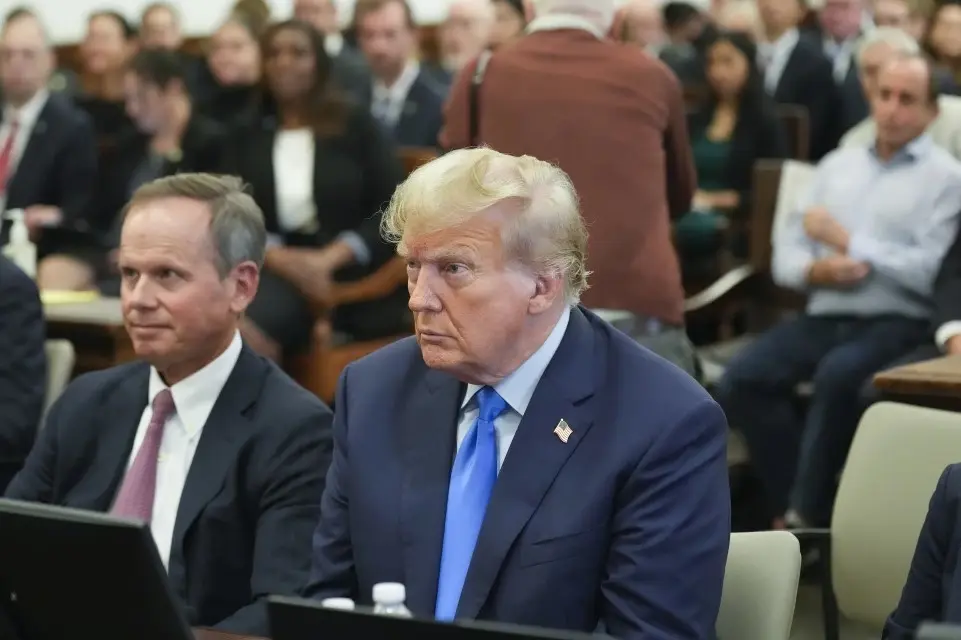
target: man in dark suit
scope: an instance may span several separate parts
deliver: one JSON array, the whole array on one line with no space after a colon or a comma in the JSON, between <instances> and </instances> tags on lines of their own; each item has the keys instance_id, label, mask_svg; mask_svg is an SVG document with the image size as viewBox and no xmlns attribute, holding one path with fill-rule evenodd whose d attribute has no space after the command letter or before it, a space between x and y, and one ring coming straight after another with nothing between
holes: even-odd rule
<instances>
[{"instance_id":1,"label":"man in dark suit","mask_svg":"<svg viewBox=\"0 0 961 640\"><path fill-rule=\"evenodd\" d=\"M616 638L711 638L719 605L730 531L725 417L697 383L576 303L587 286L586 231L569 178L560 169L529 156L513 157L482 148L451 152L413 175L399 187L385 215L385 227L406 260L416 337L398 342L346 368L338 391L333 460L314 540L312 579L305 593L312 597L348 596L369 604L373 584L390 580L406 584L408 606L415 615L441 619L472 618L584 631L602 628Z\"/></svg>"},{"instance_id":2,"label":"man in dark suit","mask_svg":"<svg viewBox=\"0 0 961 640\"><path fill-rule=\"evenodd\" d=\"M913 640L919 626L925 622L961 623L961 573L958 569L959 556L958 552L961 542L961 465L953 463L944 470L933 493L902 594L896 608L887 620L882 635L883 640Z\"/></svg>"},{"instance_id":3,"label":"man in dark suit","mask_svg":"<svg viewBox=\"0 0 961 640\"><path fill-rule=\"evenodd\" d=\"M106 512L148 522L175 595L181 597L189 623L243 634L266 635L266 614L262 599L270 594L294 594L308 578L311 532L316 523L331 447L329 409L275 367L242 344L237 323L256 293L266 236L261 212L237 178L201 174L182 174L146 184L133 196L123 228L119 260L123 281L121 296L125 324L135 351L142 361L82 376L72 383L55 405L24 467L7 489L6 497Z\"/></svg>"},{"instance_id":4,"label":"man in dark suit","mask_svg":"<svg viewBox=\"0 0 961 640\"><path fill-rule=\"evenodd\" d=\"M677 79L666 66L635 47L613 45L606 36L619 31L611 18L613 0L570 0L563 2L540 2L524 38L492 55L479 92L477 141L471 136L471 83L477 64L469 65L458 77L447 105L442 145L449 149L485 144L503 153L549 158L570 175L583 201L583 213L591 230L590 265L593 286L585 293L585 304L593 308L624 310L632 315L622 328L647 347L694 375L695 353L684 328L684 296L677 256L672 239L671 218L688 213L697 185L682 93Z\"/></svg>"},{"instance_id":5,"label":"man in dark suit","mask_svg":"<svg viewBox=\"0 0 961 640\"><path fill-rule=\"evenodd\" d=\"M294 0L294 17L309 23L324 35L324 47L331 60L333 78L348 95L359 102L363 101L368 94L371 81L370 71L362 55L354 48L346 43L340 29L337 4L334 0Z\"/></svg>"},{"instance_id":6,"label":"man in dark suit","mask_svg":"<svg viewBox=\"0 0 961 640\"><path fill-rule=\"evenodd\" d=\"M373 82L368 85L363 104L369 105L372 115L390 132L398 146L433 147L438 145L438 137L443 121L443 106L448 89L439 79L416 60L417 48L417 27L407 0L371 0L358 5L355 15L358 42L373 73Z\"/></svg>"},{"instance_id":7,"label":"man in dark suit","mask_svg":"<svg viewBox=\"0 0 961 640\"><path fill-rule=\"evenodd\" d=\"M46 87L53 69L53 51L38 18L28 11L13 13L3 26L0 62L0 79L4 101L2 123L0 127L0 210L25 209L27 226L38 240L40 257L54 253L64 242L89 230L86 218L96 182L96 144L92 126L87 116L62 95L50 93ZM38 280L41 288L70 289L72 274L54 262L40 261ZM9 225L4 225L0 238L0 244L5 243Z\"/></svg>"},{"instance_id":8,"label":"man in dark suit","mask_svg":"<svg viewBox=\"0 0 961 640\"><path fill-rule=\"evenodd\" d=\"M758 5L764 36L758 46L760 66L764 75L766 89L778 104L802 105L808 113L810 132L809 141L811 159L818 160L835 148L840 137L837 115L839 100L832 63L824 54L820 45L801 35L797 27L806 10L801 0L759 0Z\"/></svg>"},{"instance_id":9,"label":"man in dark suit","mask_svg":"<svg viewBox=\"0 0 961 640\"><path fill-rule=\"evenodd\" d=\"M34 442L39 425L46 393L46 363L44 347L45 327L42 306L36 284L9 260L0 255L0 492L5 487L22 466Z\"/></svg>"}]
</instances>

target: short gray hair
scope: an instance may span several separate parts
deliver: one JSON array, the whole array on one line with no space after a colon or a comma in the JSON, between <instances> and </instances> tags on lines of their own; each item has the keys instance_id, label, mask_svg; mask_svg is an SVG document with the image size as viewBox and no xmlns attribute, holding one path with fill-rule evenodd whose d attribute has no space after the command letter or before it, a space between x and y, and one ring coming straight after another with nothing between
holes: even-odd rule
<instances>
[{"instance_id":1,"label":"short gray hair","mask_svg":"<svg viewBox=\"0 0 961 640\"><path fill-rule=\"evenodd\" d=\"M897 54L912 56L919 54L921 50L919 45L913 37L903 30L896 27L885 26L873 29L860 39L857 46L856 57L859 65L865 53L871 48L879 44L883 44L889 47Z\"/></svg>"},{"instance_id":2,"label":"short gray hair","mask_svg":"<svg viewBox=\"0 0 961 640\"><path fill-rule=\"evenodd\" d=\"M617 8L615 0L534 0L535 17L541 17L549 15L567 15L574 16L588 21L594 25L601 31L606 33L613 24Z\"/></svg>"},{"instance_id":3,"label":"short gray hair","mask_svg":"<svg viewBox=\"0 0 961 640\"><path fill-rule=\"evenodd\" d=\"M239 177L202 173L183 173L157 179L143 185L136 190L123 212L125 217L136 207L151 201L166 198L184 198L201 202L207 205L210 211L210 235L214 246L217 268L222 278L226 277L235 267L244 262L254 262L260 269L264 264L266 248L266 233L264 217L261 209L247 192L243 182Z\"/></svg>"}]
</instances>

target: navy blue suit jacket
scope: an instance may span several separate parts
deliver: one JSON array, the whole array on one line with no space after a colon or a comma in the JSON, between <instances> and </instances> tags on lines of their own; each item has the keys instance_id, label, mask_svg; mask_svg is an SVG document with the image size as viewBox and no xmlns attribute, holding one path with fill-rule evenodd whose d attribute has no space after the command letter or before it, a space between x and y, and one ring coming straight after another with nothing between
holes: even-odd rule
<instances>
[{"instance_id":1,"label":"navy blue suit jacket","mask_svg":"<svg viewBox=\"0 0 961 640\"><path fill-rule=\"evenodd\" d=\"M27 275L6 258L0 256L0 493L21 468L33 445L41 418L46 392L46 362L44 344L46 330L42 305L36 285Z\"/></svg>"},{"instance_id":2,"label":"navy blue suit jacket","mask_svg":"<svg viewBox=\"0 0 961 640\"><path fill-rule=\"evenodd\" d=\"M600 622L612 636L624 639L700 639L713 637L730 535L730 507L726 457L726 421L720 409L694 380L582 308L574 309L564 338L541 379L512 442L493 491L459 603L458 616L593 632ZM334 456L314 538L313 576L305 594L311 597L348 596L369 604L374 583L396 581L406 584L408 605L417 616L432 617L435 604L449 480L455 450L456 424L465 385L447 374L426 367L414 338L397 342L349 366L343 374L336 401ZM561 418L574 430L566 445L553 432Z\"/></svg>"},{"instance_id":3,"label":"navy blue suit jacket","mask_svg":"<svg viewBox=\"0 0 961 640\"><path fill-rule=\"evenodd\" d=\"M319 502L331 453L331 412L324 404L267 361L244 347L204 426L180 500L171 547L168 572L173 591L182 599L189 624L245 634L267 635L268 625L262 599L271 594L295 595L308 577L311 535L317 522ZM104 512L108 511L122 480L141 416L147 403L149 366L139 362L81 376L71 384L54 406L24 468L8 487L5 497Z\"/></svg>"},{"instance_id":4,"label":"navy blue suit jacket","mask_svg":"<svg viewBox=\"0 0 961 640\"><path fill-rule=\"evenodd\" d=\"M411 87L398 120L391 132L394 142L401 147L437 147L439 134L443 124L443 108L449 88L441 83L434 75L422 68ZM373 99L373 89L369 84L365 101L368 111Z\"/></svg>"},{"instance_id":5,"label":"navy blue suit jacket","mask_svg":"<svg viewBox=\"0 0 961 640\"><path fill-rule=\"evenodd\" d=\"M928 512L920 534L906 583L897 607L886 623L882 637L887 640L913 640L917 629L923 621L942 621L956 624L961 623L961 571L959 565L959 553L961 542L961 464L954 464L947 467L941 476L931 499Z\"/></svg>"}]
</instances>

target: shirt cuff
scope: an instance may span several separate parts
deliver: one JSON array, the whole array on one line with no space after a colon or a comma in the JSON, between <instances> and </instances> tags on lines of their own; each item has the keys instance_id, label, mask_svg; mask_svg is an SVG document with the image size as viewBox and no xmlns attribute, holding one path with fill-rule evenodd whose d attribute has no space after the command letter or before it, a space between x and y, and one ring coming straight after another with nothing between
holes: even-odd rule
<instances>
[{"instance_id":1,"label":"shirt cuff","mask_svg":"<svg viewBox=\"0 0 961 640\"><path fill-rule=\"evenodd\" d=\"M955 320L944 323L940 326L935 333L935 341L938 346L943 352L948 341L952 338L961 334L961 320Z\"/></svg>"},{"instance_id":2,"label":"shirt cuff","mask_svg":"<svg viewBox=\"0 0 961 640\"><path fill-rule=\"evenodd\" d=\"M876 257L883 254L883 250L878 243L872 238L862 233L852 235L849 240L847 253L851 259L868 263L873 264L877 261Z\"/></svg>"},{"instance_id":3,"label":"shirt cuff","mask_svg":"<svg viewBox=\"0 0 961 640\"><path fill-rule=\"evenodd\" d=\"M353 252L356 262L363 265L369 264L370 260L370 252L366 243L359 234L353 231L347 231L340 234L337 239L342 242L348 245Z\"/></svg>"}]
</instances>

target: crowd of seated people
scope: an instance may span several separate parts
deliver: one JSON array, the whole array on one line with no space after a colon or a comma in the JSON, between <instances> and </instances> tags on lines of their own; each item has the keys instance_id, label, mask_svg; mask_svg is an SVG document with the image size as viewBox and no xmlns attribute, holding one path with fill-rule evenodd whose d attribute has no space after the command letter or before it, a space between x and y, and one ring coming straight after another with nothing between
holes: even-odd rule
<instances>
[{"instance_id":1,"label":"crowd of seated people","mask_svg":"<svg viewBox=\"0 0 961 640\"><path fill-rule=\"evenodd\" d=\"M261 212L265 248L229 265L257 262L257 274L235 273L220 331L230 356L260 376L260 356L281 364L310 351L321 319L345 342L409 334L416 315L435 312L483 267L465 258L445 264L435 290L417 295L410 274L424 267L406 255L408 280L377 300L330 307L338 283L361 280L397 259L395 246L384 237L383 213L405 178L402 149L427 149L438 155L480 145L510 156L545 159L562 169L580 200L591 286L576 293L587 308L623 311L615 327L696 378L702 365L685 326L685 294L717 274L722 254L750 260L757 163L791 159L812 164L813 176L770 237L772 285L801 294L805 306L790 318L765 327L732 357L712 393L734 431L742 433L765 498L764 528L829 526L836 484L863 410L879 399L871 376L893 365L961 352L961 34L961 5L953 0L826 0L816 14L801 0L728 0L710 4L631 0L618 11L577 13L558 0L456 0L436 32L436 55L429 55L409 1L358 0L346 32L333 0L295 0L292 14L270 20L237 4L198 45L187 42L176 4L154 3L136 17L102 10L90 14L75 59L57 59L41 15L22 8L8 13L0 31L0 210L21 209L38 252L37 288L119 294L150 269L150 243L122 259L130 199L147 192L137 206L176 197L202 201L216 218L244 198L234 183L196 184L155 192L141 190L182 174L226 174L247 185L242 209ZM0 488L24 465L42 408L42 336L31 331L40 311L24 303L12 311L0 297L0 316L10 354L32 352L14 367L0 354L0 411L12 417L0 429ZM474 322L498 323L479 298L460 303L470 322L456 340L475 359L489 358L494 345L476 342ZM197 602L202 619L244 631L257 616L244 608L249 592L231 592L239 618ZM44 485L37 460L12 493L41 501L73 502ZM491 202L546 194L507 195L507 184L490 175L469 184ZM336 511L318 562L339 563L344 537ZM36 291L0 258L0 285L35 303ZM258 490L273 487L267 449L291 444L256 441ZM169 289L170 306L184 309L212 291ZM208 542L186 551L173 548L164 563L180 572ZM284 386L296 405L326 425L326 409ZM247 569L278 589L263 558L250 556ZM358 576L349 573L313 580L317 594ZM528 289L530 314L550 285L536 278ZM319 466L330 465L329 442L309 440ZM165 220L143 214L145 229L166 233ZM410 183L445 187L442 177L421 174ZM516 170L535 183L535 166L520 160ZM355 499L356 488L337 487L333 500ZM251 533L244 531L230 545L250 551ZM545 249L534 237L518 248L532 254ZM137 299L130 314L159 314ZM156 383L143 368L138 394ZM123 388L107 376L103 398ZM23 371L13 399L10 369ZM316 474L305 491L319 492L324 480ZM550 265L573 265L571 255L559 255ZM122 474L100 480L118 490ZM561 231L541 220L544 238ZM0 244L6 242L11 225L1 222ZM303 506L300 524L318 515ZM100 500L77 505L108 510ZM482 176L494 156L474 167ZM122 406L131 416L151 409ZM307 581L303 561L294 577ZM151 344L148 326L138 340Z\"/></svg>"}]
</instances>

